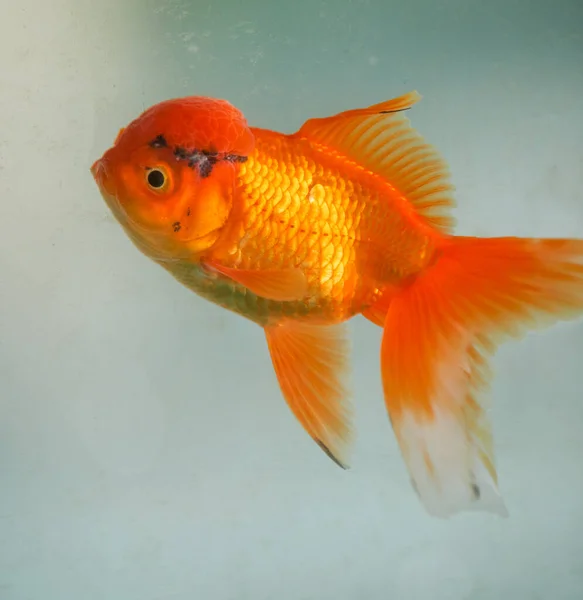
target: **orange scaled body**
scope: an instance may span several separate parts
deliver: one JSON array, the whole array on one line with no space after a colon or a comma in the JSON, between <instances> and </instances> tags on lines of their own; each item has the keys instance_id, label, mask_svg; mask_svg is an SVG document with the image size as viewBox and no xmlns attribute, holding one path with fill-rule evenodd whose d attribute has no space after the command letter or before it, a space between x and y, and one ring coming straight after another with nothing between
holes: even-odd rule
<instances>
[{"instance_id":1,"label":"orange scaled body","mask_svg":"<svg viewBox=\"0 0 583 600\"><path fill-rule=\"evenodd\" d=\"M418 272L431 257L434 233L410 211L402 210L405 202L397 191L373 172L363 169L348 159L331 155L330 148L313 144L301 138L286 138L280 134L254 129L255 151L240 168L232 223L217 246L209 254L210 258L228 267L255 271L301 269L306 278L307 292L298 295L302 302L309 297L310 312L302 318L327 322L339 322L362 312L377 302L383 290L389 289L410 274ZM304 306L298 306L297 313L304 315Z\"/></svg>"},{"instance_id":2,"label":"orange scaled body","mask_svg":"<svg viewBox=\"0 0 583 600\"><path fill-rule=\"evenodd\" d=\"M488 359L500 342L532 327L578 316L583 312L583 240L572 239L478 238L453 236L452 189L445 161L414 130L403 113L420 98L415 92L376 105L308 121L291 136L248 126L242 113L225 101L201 97L170 100L151 107L121 131L113 145L91 169L104 199L129 237L142 252L199 295L262 326L283 397L306 431L333 460L344 467L351 431L351 413L345 380L350 370L344 322L359 313L383 328L381 371L386 406L413 484L428 513L442 517L471 509L507 514L498 489L491 430L484 399L489 378Z\"/></svg>"}]
</instances>

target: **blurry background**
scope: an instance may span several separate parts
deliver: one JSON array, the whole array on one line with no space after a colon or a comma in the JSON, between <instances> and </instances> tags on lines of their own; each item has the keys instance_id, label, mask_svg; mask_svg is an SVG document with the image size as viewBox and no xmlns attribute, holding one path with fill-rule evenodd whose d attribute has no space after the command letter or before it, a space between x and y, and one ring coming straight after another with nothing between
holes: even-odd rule
<instances>
[{"instance_id":1,"label":"blurry background","mask_svg":"<svg viewBox=\"0 0 583 600\"><path fill-rule=\"evenodd\" d=\"M0 600L115 600L542 599L565 600L583 597L583 322L561 325L502 347L496 357L492 400L500 483L511 518L466 514L444 522L427 517L411 487L383 406L378 359L381 330L362 319L352 321L357 439L349 471L338 470L305 434L282 400L260 329L197 298L137 252L110 216L89 173L89 165L111 144L118 130L147 106L172 96L202 94L226 98L242 109L252 124L292 132L307 118L374 103L416 89L425 97L409 114L416 128L448 158L457 188L459 234L583 237L583 4L577 0L438 0L297 0L293 2L173 0L29 0L4 3L0 30Z\"/></svg>"}]
</instances>

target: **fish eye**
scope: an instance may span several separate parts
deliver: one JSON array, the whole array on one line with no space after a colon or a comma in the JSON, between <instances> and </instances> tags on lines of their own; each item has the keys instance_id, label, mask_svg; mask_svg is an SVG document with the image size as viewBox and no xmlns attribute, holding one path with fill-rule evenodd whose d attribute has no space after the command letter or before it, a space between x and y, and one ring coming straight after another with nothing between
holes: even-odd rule
<instances>
[{"instance_id":1,"label":"fish eye","mask_svg":"<svg viewBox=\"0 0 583 600\"><path fill-rule=\"evenodd\" d=\"M147 177L147 182L150 187L157 190L161 188L166 184L167 178L165 174L161 169L157 168L153 168L148 170Z\"/></svg>"}]
</instances>

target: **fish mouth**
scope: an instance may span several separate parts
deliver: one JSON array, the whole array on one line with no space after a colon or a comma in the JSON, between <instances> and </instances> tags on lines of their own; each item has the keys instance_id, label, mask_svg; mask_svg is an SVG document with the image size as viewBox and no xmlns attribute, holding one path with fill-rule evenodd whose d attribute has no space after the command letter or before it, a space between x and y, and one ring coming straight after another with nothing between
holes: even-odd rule
<instances>
[{"instance_id":1,"label":"fish mouth","mask_svg":"<svg viewBox=\"0 0 583 600\"><path fill-rule=\"evenodd\" d=\"M111 179L108 175L108 170L107 159L101 157L94 162L90 168L91 173L105 202L118 220L127 216L120 203L117 197L116 190Z\"/></svg>"},{"instance_id":2,"label":"fish mouth","mask_svg":"<svg viewBox=\"0 0 583 600\"><path fill-rule=\"evenodd\" d=\"M109 179L107 171L107 162L105 158L101 157L94 162L90 167L90 171L93 177L99 188L106 191L111 194L108 183Z\"/></svg>"},{"instance_id":3,"label":"fish mouth","mask_svg":"<svg viewBox=\"0 0 583 600\"><path fill-rule=\"evenodd\" d=\"M98 159L91 165L90 170L95 180L98 178L103 167L102 164L102 159Z\"/></svg>"}]
</instances>

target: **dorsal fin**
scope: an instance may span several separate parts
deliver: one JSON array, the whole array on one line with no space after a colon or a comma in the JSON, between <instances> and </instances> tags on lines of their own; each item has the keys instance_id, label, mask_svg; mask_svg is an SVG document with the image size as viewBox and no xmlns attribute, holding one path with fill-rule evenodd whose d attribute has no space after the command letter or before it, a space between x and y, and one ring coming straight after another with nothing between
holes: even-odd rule
<instances>
[{"instance_id":1,"label":"dorsal fin","mask_svg":"<svg viewBox=\"0 0 583 600\"><path fill-rule=\"evenodd\" d=\"M407 110L422 97L416 92L411 92L402 96L364 108L349 110L330 117L309 119L295 135L306 138L344 156L364 168L381 176L412 204L417 213L429 224L444 232L450 232L455 222L449 211L455 204L452 194L453 187L450 182L447 164L435 149L424 141L421 135L412 127L402 111Z\"/></svg>"}]
</instances>

